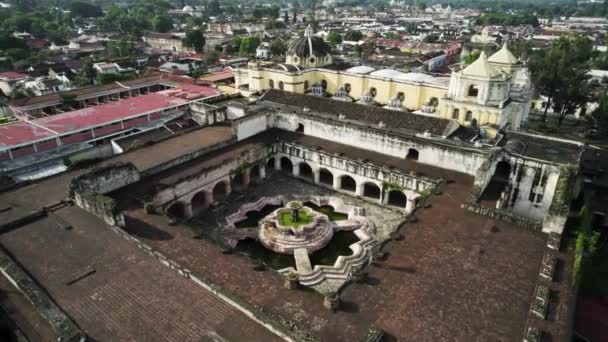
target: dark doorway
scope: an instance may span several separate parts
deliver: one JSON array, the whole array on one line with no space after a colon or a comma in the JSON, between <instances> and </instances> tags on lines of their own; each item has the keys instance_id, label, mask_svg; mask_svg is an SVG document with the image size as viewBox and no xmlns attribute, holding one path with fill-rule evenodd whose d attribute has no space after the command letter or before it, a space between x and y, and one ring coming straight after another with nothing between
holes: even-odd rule
<instances>
[{"instance_id":1,"label":"dark doorway","mask_svg":"<svg viewBox=\"0 0 608 342\"><path fill-rule=\"evenodd\" d=\"M347 175L343 175L345 176L341 176L340 181L341 179L340 185L340 189L352 192L356 192L356 184L355 180L351 177Z\"/></svg>"},{"instance_id":2,"label":"dark doorway","mask_svg":"<svg viewBox=\"0 0 608 342\"><path fill-rule=\"evenodd\" d=\"M260 166L258 165L254 165L250 170L250 180L255 180L260 179L261 176L260 171Z\"/></svg>"},{"instance_id":3,"label":"dark doorway","mask_svg":"<svg viewBox=\"0 0 608 342\"><path fill-rule=\"evenodd\" d=\"M293 165L290 159L286 157L282 157L284 158L281 158L280 163L281 170L290 174L294 173L293 172Z\"/></svg>"},{"instance_id":4,"label":"dark doorway","mask_svg":"<svg viewBox=\"0 0 608 342\"><path fill-rule=\"evenodd\" d=\"M377 200L380 199L381 191L381 190L376 184L372 183L365 183L364 186L363 192L363 196L369 198Z\"/></svg>"},{"instance_id":5,"label":"dark doorway","mask_svg":"<svg viewBox=\"0 0 608 342\"><path fill-rule=\"evenodd\" d=\"M304 131L304 126L301 122L300 124L299 122L298 127L296 130L297 133L302 133L303 135Z\"/></svg>"},{"instance_id":6,"label":"dark doorway","mask_svg":"<svg viewBox=\"0 0 608 342\"><path fill-rule=\"evenodd\" d=\"M174 202L167 210L167 215L170 217L180 219L186 218L186 207L184 203L182 202Z\"/></svg>"},{"instance_id":7,"label":"dark doorway","mask_svg":"<svg viewBox=\"0 0 608 342\"><path fill-rule=\"evenodd\" d=\"M391 190L388 194L388 204L397 207L404 209L406 207L407 199L406 195L401 191L399 190Z\"/></svg>"},{"instance_id":8,"label":"dark doorway","mask_svg":"<svg viewBox=\"0 0 608 342\"><path fill-rule=\"evenodd\" d=\"M223 181L218 183L214 186L212 194L213 194L213 201L217 202L222 200L226 198L227 194L227 189L226 182Z\"/></svg>"},{"instance_id":9,"label":"dark doorway","mask_svg":"<svg viewBox=\"0 0 608 342\"><path fill-rule=\"evenodd\" d=\"M201 213L206 207L206 196L205 191L200 191L193 196L191 203L193 216Z\"/></svg>"},{"instance_id":10,"label":"dark doorway","mask_svg":"<svg viewBox=\"0 0 608 342\"><path fill-rule=\"evenodd\" d=\"M314 177L312 169L307 163L303 162L299 164L300 172L300 176L304 178L308 179L312 181L314 180Z\"/></svg>"},{"instance_id":11,"label":"dark doorway","mask_svg":"<svg viewBox=\"0 0 608 342\"><path fill-rule=\"evenodd\" d=\"M321 168L319 172L319 183L330 186L333 186L333 174L329 171L327 169Z\"/></svg>"},{"instance_id":12,"label":"dark doorway","mask_svg":"<svg viewBox=\"0 0 608 342\"><path fill-rule=\"evenodd\" d=\"M419 151L415 149L411 148L410 148L406 157L406 159L411 160L416 160L416 162L419 158Z\"/></svg>"}]
</instances>

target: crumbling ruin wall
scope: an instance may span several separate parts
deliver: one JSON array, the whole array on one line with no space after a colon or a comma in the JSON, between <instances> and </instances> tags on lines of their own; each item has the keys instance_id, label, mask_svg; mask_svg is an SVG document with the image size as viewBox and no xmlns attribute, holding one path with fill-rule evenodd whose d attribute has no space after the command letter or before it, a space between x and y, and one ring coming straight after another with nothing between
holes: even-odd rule
<instances>
[{"instance_id":1,"label":"crumbling ruin wall","mask_svg":"<svg viewBox=\"0 0 608 342\"><path fill-rule=\"evenodd\" d=\"M71 194L76 193L89 193L104 194L116 190L125 186L139 181L141 177L140 173L134 165L130 163L117 163L105 166L95 169L90 172L81 175L75 178L71 181L70 190Z\"/></svg>"},{"instance_id":2,"label":"crumbling ruin wall","mask_svg":"<svg viewBox=\"0 0 608 342\"><path fill-rule=\"evenodd\" d=\"M559 176L548 213L543 220L542 228L543 232L549 233L554 232L560 234L562 234L564 230L566 221L570 210L570 202L577 196L580 189L580 183L579 167L575 165L567 165L560 168Z\"/></svg>"},{"instance_id":3,"label":"crumbling ruin wall","mask_svg":"<svg viewBox=\"0 0 608 342\"><path fill-rule=\"evenodd\" d=\"M26 271L19 266L4 249L0 247L0 273L29 300L37 311L49 324L55 333L59 336L57 340L69 342L76 342L85 341L85 335L69 317L52 299L38 283L28 275Z\"/></svg>"},{"instance_id":4,"label":"crumbling ruin wall","mask_svg":"<svg viewBox=\"0 0 608 342\"><path fill-rule=\"evenodd\" d=\"M111 198L102 194L92 193L85 193L75 192L73 197L76 204L89 212L105 221L109 225L115 225L121 227L125 227L125 222L124 215L119 211L115 201Z\"/></svg>"}]
</instances>

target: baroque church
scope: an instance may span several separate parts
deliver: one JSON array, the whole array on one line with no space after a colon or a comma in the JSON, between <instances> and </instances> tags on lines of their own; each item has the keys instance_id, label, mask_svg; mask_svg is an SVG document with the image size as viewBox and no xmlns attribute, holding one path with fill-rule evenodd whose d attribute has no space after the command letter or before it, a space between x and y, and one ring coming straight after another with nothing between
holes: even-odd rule
<instances>
[{"instance_id":1,"label":"baroque church","mask_svg":"<svg viewBox=\"0 0 608 342\"><path fill-rule=\"evenodd\" d=\"M341 101L355 102L373 106L381 106L389 109L413 112L417 114L457 120L461 125L481 127L491 135L504 128L517 130L526 119L531 106L532 94L530 76L525 65L510 52L506 44L497 52L488 58L483 52L476 61L465 67L453 70L450 77L413 72L404 72L392 69L378 69L364 65L352 66L336 63L330 53L330 49L323 39L316 37L312 28L308 26L304 35L289 42L284 63L252 61L247 66L236 70L236 86L245 96L261 94L270 89L277 89L295 93L329 97Z\"/></svg>"}]
</instances>

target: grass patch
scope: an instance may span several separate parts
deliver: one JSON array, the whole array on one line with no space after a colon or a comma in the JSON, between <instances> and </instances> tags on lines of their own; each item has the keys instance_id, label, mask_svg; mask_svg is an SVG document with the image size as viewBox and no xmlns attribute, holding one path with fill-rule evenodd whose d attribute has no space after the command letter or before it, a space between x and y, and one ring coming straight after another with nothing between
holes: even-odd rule
<instances>
[{"instance_id":1,"label":"grass patch","mask_svg":"<svg viewBox=\"0 0 608 342\"><path fill-rule=\"evenodd\" d=\"M284 226L295 227L293 228L298 228L304 225L310 224L314 220L311 214L303 210L299 211L299 212L299 217L297 221L292 221L292 216L290 211L280 212L279 215L279 223Z\"/></svg>"},{"instance_id":2,"label":"grass patch","mask_svg":"<svg viewBox=\"0 0 608 342\"><path fill-rule=\"evenodd\" d=\"M311 202L307 202L303 204L310 208L327 216L330 221L339 221L346 220L348 219L348 215L343 213L335 212L335 210L333 206L328 205L320 206L320 207Z\"/></svg>"}]
</instances>

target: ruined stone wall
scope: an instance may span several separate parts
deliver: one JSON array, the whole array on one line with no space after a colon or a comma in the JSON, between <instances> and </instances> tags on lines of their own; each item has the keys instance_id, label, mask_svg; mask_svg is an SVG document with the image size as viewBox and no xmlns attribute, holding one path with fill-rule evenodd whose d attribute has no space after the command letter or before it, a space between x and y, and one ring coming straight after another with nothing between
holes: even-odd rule
<instances>
[{"instance_id":1,"label":"ruined stone wall","mask_svg":"<svg viewBox=\"0 0 608 342\"><path fill-rule=\"evenodd\" d=\"M238 141L240 141L255 135L264 131L268 128L267 118L267 114L263 113L259 113L238 119L233 121L233 127L236 132Z\"/></svg>"},{"instance_id":2,"label":"ruined stone wall","mask_svg":"<svg viewBox=\"0 0 608 342\"><path fill-rule=\"evenodd\" d=\"M427 140L420 137L408 137L395 133L385 132L376 128L359 126L337 120L325 120L311 116L303 116L292 113L280 112L274 114L269 124L274 127L290 131L295 131L301 123L304 127L304 134L371 151L400 158L405 158L411 148L419 152L419 161L428 164L447 169L474 175L479 166L483 163L485 152L480 149L455 146L450 146L448 141L442 143L437 141Z\"/></svg>"},{"instance_id":3,"label":"ruined stone wall","mask_svg":"<svg viewBox=\"0 0 608 342\"><path fill-rule=\"evenodd\" d=\"M141 176L136 167L131 163L115 163L91 171L73 179L70 186L70 190L71 194L78 193L82 194L89 193L104 194L115 190L136 182L140 180Z\"/></svg>"},{"instance_id":4,"label":"ruined stone wall","mask_svg":"<svg viewBox=\"0 0 608 342\"><path fill-rule=\"evenodd\" d=\"M75 192L73 197L76 204L87 211L100 218L108 224L123 227L125 226L125 222L123 214L119 211L115 202L112 198L101 194L93 193L85 193Z\"/></svg>"}]
</instances>

